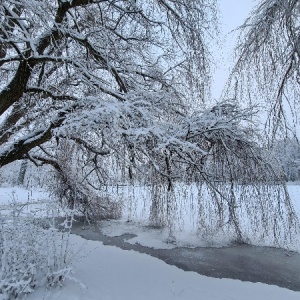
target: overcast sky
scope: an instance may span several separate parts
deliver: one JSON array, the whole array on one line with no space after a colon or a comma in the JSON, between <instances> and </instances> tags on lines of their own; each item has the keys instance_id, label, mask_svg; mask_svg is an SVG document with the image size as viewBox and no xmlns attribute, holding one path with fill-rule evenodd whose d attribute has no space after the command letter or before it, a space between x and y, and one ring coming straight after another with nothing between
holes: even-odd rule
<instances>
[{"instance_id":1,"label":"overcast sky","mask_svg":"<svg viewBox=\"0 0 300 300\"><path fill-rule=\"evenodd\" d=\"M213 82L212 95L214 99L218 100L229 74L230 67L232 64L232 52L236 42L237 33L231 33L231 31L242 25L245 20L251 11L258 1L256 0L219 0L221 13L220 18L221 28L222 32L221 37L225 38L221 42L221 49L215 49L214 54L216 61L215 70L213 78Z\"/></svg>"}]
</instances>

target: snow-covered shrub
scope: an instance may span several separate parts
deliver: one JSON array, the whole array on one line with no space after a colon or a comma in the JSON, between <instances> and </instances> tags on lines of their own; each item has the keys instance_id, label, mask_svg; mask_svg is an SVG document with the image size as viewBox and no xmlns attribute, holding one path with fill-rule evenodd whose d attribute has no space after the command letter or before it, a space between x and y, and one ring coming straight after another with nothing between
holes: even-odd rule
<instances>
[{"instance_id":1,"label":"snow-covered shrub","mask_svg":"<svg viewBox=\"0 0 300 300\"><path fill-rule=\"evenodd\" d=\"M65 173L63 174L58 174L54 185L51 186L51 192L55 198L59 200L63 206L67 206L68 208L76 210L80 215L84 217L86 221L91 221L107 219L118 219L122 216L123 200L103 191L96 190L88 186L82 184L77 176L74 176L70 173Z\"/></svg>"},{"instance_id":2,"label":"snow-covered shrub","mask_svg":"<svg viewBox=\"0 0 300 300\"><path fill-rule=\"evenodd\" d=\"M68 240L69 230L58 231L54 225L54 219L48 221L45 227L45 220L39 223L39 219L31 215L26 215L20 212L22 209L20 205L15 203L12 208L9 214L0 214L0 299L4 300L9 299L21 299L38 287L45 285L49 287L61 283L70 270L68 266L69 261L68 252L69 254Z\"/></svg>"},{"instance_id":3,"label":"snow-covered shrub","mask_svg":"<svg viewBox=\"0 0 300 300\"><path fill-rule=\"evenodd\" d=\"M90 209L93 215L96 219L118 219L121 217L122 213L123 203L122 199L115 199L108 195L106 196L98 196L90 201L89 204Z\"/></svg>"}]
</instances>

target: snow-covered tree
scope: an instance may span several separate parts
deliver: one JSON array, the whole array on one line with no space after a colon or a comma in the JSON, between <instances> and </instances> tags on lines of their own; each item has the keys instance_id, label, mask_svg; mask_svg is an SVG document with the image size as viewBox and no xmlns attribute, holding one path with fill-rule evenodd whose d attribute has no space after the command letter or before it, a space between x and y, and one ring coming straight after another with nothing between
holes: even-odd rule
<instances>
[{"instance_id":1,"label":"snow-covered tree","mask_svg":"<svg viewBox=\"0 0 300 300\"><path fill-rule=\"evenodd\" d=\"M142 173L146 172L155 186L166 192L167 212L172 211L173 183L180 180L204 182L214 196L212 202L219 226L233 226L240 240L244 237L239 222L242 212L237 212L240 207L234 185L245 181L237 179L243 177L252 183L261 183L272 185L271 190L282 194L281 176L272 170L269 162L255 142L255 136L250 129L252 111L224 103L211 109L204 109L200 106L209 94L209 62L208 43L215 29L215 0L149 0L145 1L129 0L60 0L56 1L18 0L0 0L0 114L2 122L0 126L0 168L20 159L29 159L37 165L48 164L58 170L56 189L57 195L72 207L76 201L85 213L93 213L95 206L104 216L112 205L109 199L99 201L97 191L100 185L113 174L118 178L126 172L131 184ZM296 222L287 196L284 208L280 205L270 212L272 218L286 233ZM262 201L273 202L259 197L267 194L263 192L254 196L255 207ZM263 213L254 220L263 221L259 224L271 230L277 226L265 226ZM252 217L248 208L248 216ZM262 188L258 185L256 191Z\"/></svg>"},{"instance_id":2,"label":"snow-covered tree","mask_svg":"<svg viewBox=\"0 0 300 300\"><path fill-rule=\"evenodd\" d=\"M194 97L194 106L204 100L209 91L209 63L206 42L215 24L215 1L114 1L81 0L69 1L8 1L0 1L0 45L1 49L0 66L1 77L0 112L2 122L0 126L0 167L17 160L27 158L38 165L47 163L53 166L65 178L70 169L66 167L66 158L72 165L72 159L82 153L81 163L95 171L98 179L102 178L100 165L104 156L111 155L122 158L134 166L136 149L140 144L140 152L145 151L143 159L157 157L156 153L174 138L173 132L181 133L180 118L187 119L188 108L186 104ZM61 153L69 148L68 157ZM128 171L132 178L132 166ZM77 170L75 177L79 178Z\"/></svg>"},{"instance_id":3,"label":"snow-covered tree","mask_svg":"<svg viewBox=\"0 0 300 300\"><path fill-rule=\"evenodd\" d=\"M285 133L297 122L297 116L299 108L300 84L299 78L300 74L299 62L300 56L299 38L300 36L300 0L261 0L244 23L240 28L241 32L237 53L238 59L232 74L231 82L232 92L237 99L246 99L253 103L262 102L266 104L265 110L269 113L268 121L271 129L271 133L273 137L282 129Z\"/></svg>"},{"instance_id":4,"label":"snow-covered tree","mask_svg":"<svg viewBox=\"0 0 300 300\"><path fill-rule=\"evenodd\" d=\"M0 115L6 119L1 123L0 134L1 149L0 166L31 155L31 150L42 145L53 138L60 139L68 138L100 155L108 153L103 147L106 136L120 135L122 130L125 138L127 131L149 128L148 120L153 124L160 121L162 111L172 115L179 115L183 113L183 101L186 96L185 91L192 90L196 101L205 98L208 81L208 62L205 41L214 18L214 1L138 1L109 1L86 0L64 1L8 1L0 2L0 41L1 55L0 60L1 74ZM103 136L97 146L93 145L96 136L88 136L93 129Z\"/></svg>"}]
</instances>

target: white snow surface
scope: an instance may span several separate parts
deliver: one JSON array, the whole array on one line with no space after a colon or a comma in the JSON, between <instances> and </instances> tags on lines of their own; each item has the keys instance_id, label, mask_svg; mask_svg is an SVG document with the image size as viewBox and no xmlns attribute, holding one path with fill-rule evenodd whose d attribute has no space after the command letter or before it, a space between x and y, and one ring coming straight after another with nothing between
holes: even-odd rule
<instances>
[{"instance_id":1,"label":"white snow surface","mask_svg":"<svg viewBox=\"0 0 300 300\"><path fill-rule=\"evenodd\" d=\"M50 290L43 288L38 289L27 297L28 300L39 300L43 299L54 300L145 300L169 300L173 299L196 300L251 300L255 299L272 300L300 300L300 293L267 284L243 282L238 280L210 278L193 272L186 272L150 256L132 251L127 251L111 246L104 246L101 242L89 241L75 235L71 235L71 242L75 251L72 276L77 280L66 279L62 287Z\"/></svg>"},{"instance_id":2,"label":"white snow surface","mask_svg":"<svg viewBox=\"0 0 300 300\"><path fill-rule=\"evenodd\" d=\"M8 205L14 203L27 203L40 202L38 203L44 202L49 200L49 196L44 190L32 189L28 190L24 188L15 186L17 187L1 187L0 190L0 205Z\"/></svg>"},{"instance_id":3,"label":"white snow surface","mask_svg":"<svg viewBox=\"0 0 300 300\"><path fill-rule=\"evenodd\" d=\"M40 217L65 216L66 214L56 202L50 199L49 193L42 189L27 189L20 187L14 186L16 187L0 187L0 214L8 214L12 208L19 209L22 216L23 215L30 214L31 216Z\"/></svg>"},{"instance_id":4,"label":"white snow surface","mask_svg":"<svg viewBox=\"0 0 300 300\"><path fill-rule=\"evenodd\" d=\"M127 251L111 246L105 246L100 242L87 240L75 235L70 235L70 242L72 253L72 274L63 282L61 287L54 288L50 290L44 287L38 289L25 298L29 300L52 300L56 299L67 300L140 300L154 299L159 300L179 299L194 300L244 300L248 299L279 300L300 300L300 292L296 292L275 286L258 283L243 282L238 280L210 278L193 272L187 272L150 256L132 251ZM112 235L117 235L127 231L132 232L140 228L139 239L135 238L131 242L148 241L147 246L159 248L172 248L173 244L167 244L164 239L168 236L167 232L149 229L138 224L127 223L127 228L121 230L120 224L111 223L106 230L108 234L110 230ZM7 205L15 202L32 203L27 207L37 207L36 201L47 202L47 194L42 191L30 191L20 188L0 188L0 207L5 210ZM300 216L300 185L289 185L289 191L298 215ZM186 243L197 244L196 240L187 240L193 236L182 236L182 243L186 239Z\"/></svg>"}]
</instances>

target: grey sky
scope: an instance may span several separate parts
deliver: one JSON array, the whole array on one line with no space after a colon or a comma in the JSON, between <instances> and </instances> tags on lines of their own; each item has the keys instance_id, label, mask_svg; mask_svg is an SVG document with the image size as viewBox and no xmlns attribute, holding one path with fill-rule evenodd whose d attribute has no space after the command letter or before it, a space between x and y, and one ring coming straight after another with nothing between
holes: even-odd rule
<instances>
[{"instance_id":1,"label":"grey sky","mask_svg":"<svg viewBox=\"0 0 300 300\"><path fill-rule=\"evenodd\" d=\"M237 33L230 32L243 24L243 23L253 8L258 2L257 0L219 0L221 13L220 17L221 29L221 38L220 49L215 48L214 54L216 61L215 69L213 79L212 98L218 100L221 94L221 93L229 74L230 68L233 62L232 56L234 47L236 43Z\"/></svg>"}]
</instances>

